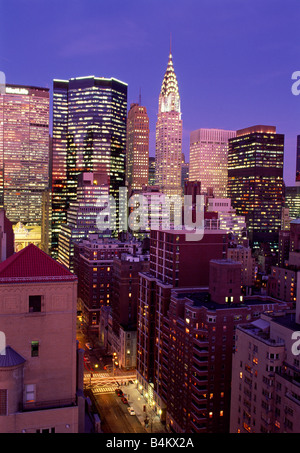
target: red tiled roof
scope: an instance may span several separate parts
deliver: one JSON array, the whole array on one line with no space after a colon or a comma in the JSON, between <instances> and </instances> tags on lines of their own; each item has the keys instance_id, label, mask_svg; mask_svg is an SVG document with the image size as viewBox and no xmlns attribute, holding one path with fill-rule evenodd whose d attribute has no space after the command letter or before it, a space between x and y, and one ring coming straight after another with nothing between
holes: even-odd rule
<instances>
[{"instance_id":1,"label":"red tiled roof","mask_svg":"<svg viewBox=\"0 0 300 453\"><path fill-rule=\"evenodd\" d=\"M59 263L33 244L29 244L28 246L16 253L0 264L0 283L12 282L35 281L73 281L78 278L65 267Z\"/></svg>"}]
</instances>

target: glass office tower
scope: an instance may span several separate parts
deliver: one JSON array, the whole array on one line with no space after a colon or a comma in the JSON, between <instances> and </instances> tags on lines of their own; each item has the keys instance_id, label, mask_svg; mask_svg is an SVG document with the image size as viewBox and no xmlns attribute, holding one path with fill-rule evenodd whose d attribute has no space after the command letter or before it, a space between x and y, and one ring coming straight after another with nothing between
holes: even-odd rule
<instances>
[{"instance_id":1,"label":"glass office tower","mask_svg":"<svg viewBox=\"0 0 300 453\"><path fill-rule=\"evenodd\" d=\"M11 222L16 223L20 221L26 223L41 224L42 210L42 194L48 185L49 179L49 90L45 88L15 85L6 85L4 93L0 93L0 206L5 208L7 216Z\"/></svg>"},{"instance_id":2,"label":"glass office tower","mask_svg":"<svg viewBox=\"0 0 300 453\"><path fill-rule=\"evenodd\" d=\"M119 187L125 186L126 123L127 109L127 84L112 78L108 79L90 76L63 80L54 80L53 87L53 138L52 189L52 245L51 252L53 257L57 257L58 236L61 224L66 223L67 217L67 211L72 200L76 200L77 183L78 175L84 172L94 172L102 176L102 184L107 184L111 195L115 197L117 208L117 217L116 224L118 229L118 207Z\"/></svg>"},{"instance_id":3,"label":"glass office tower","mask_svg":"<svg viewBox=\"0 0 300 453\"><path fill-rule=\"evenodd\" d=\"M284 146L284 135L276 133L276 128L269 126L255 126L237 131L236 137L229 139L228 164L228 197L232 199L232 204L238 215L245 215L250 242L254 247L263 242L267 242L276 249L278 241L278 234L281 227L281 214L284 201L283 196L283 168Z\"/></svg>"}]
</instances>

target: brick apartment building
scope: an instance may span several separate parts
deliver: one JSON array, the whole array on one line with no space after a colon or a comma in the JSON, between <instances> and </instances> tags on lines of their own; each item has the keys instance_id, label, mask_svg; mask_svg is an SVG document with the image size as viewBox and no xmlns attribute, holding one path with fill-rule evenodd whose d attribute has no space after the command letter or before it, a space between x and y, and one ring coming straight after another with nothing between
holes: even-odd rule
<instances>
[{"instance_id":1,"label":"brick apartment building","mask_svg":"<svg viewBox=\"0 0 300 453\"><path fill-rule=\"evenodd\" d=\"M84 329L91 332L98 333L99 329L99 320L101 307L111 305L111 295L113 268L114 258L124 253L136 250L140 250L141 244L135 240L130 241L105 238L100 238L96 235L91 234L88 238L82 240L74 244L74 272L78 277L78 310L82 312L83 322Z\"/></svg>"},{"instance_id":2,"label":"brick apartment building","mask_svg":"<svg viewBox=\"0 0 300 453\"><path fill-rule=\"evenodd\" d=\"M293 312L282 313L263 315L256 321L238 326L236 333L236 349L233 357L232 374L232 392L230 426L230 433L300 433L300 377L299 350L293 353L293 334L298 332L300 328L299 320Z\"/></svg>"},{"instance_id":3,"label":"brick apartment building","mask_svg":"<svg viewBox=\"0 0 300 453\"><path fill-rule=\"evenodd\" d=\"M168 430L181 433L229 432L231 385L231 367L232 355L235 345L235 329L239 323L258 318L262 312L279 310L288 305L268 297L243 297L241 293L241 264L224 258L224 244L221 231L204 232L204 241L187 244L184 239L184 235L179 235L175 232L152 232L150 252L150 273L141 273L138 319L137 374L139 389L149 400L160 417L166 424Z\"/></svg>"}]
</instances>

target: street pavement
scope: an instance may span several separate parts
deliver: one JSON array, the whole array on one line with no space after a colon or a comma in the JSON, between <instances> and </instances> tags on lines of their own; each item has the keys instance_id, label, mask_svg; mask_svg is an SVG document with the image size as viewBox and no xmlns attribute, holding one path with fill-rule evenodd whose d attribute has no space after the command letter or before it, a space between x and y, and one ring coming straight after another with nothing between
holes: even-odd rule
<instances>
[{"instance_id":1,"label":"street pavement","mask_svg":"<svg viewBox=\"0 0 300 453\"><path fill-rule=\"evenodd\" d=\"M162 424L159 417L147 402L143 395L138 391L136 383L130 383L126 385L121 385L119 388L121 389L128 400L129 404L134 410L137 417L142 425L148 433L166 433L167 431L164 424ZM145 421L146 415L149 421L148 426L145 426ZM144 405L146 409L146 413L144 410Z\"/></svg>"}]
</instances>

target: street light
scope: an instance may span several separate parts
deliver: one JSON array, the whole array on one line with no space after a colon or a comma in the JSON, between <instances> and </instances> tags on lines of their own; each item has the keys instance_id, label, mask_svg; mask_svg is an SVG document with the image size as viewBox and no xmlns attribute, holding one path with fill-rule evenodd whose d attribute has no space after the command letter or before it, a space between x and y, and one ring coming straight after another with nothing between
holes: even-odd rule
<instances>
[{"instance_id":1,"label":"street light","mask_svg":"<svg viewBox=\"0 0 300 453\"><path fill-rule=\"evenodd\" d=\"M116 365L118 364L117 359L117 353L115 352L113 353L112 362L112 369L113 367L112 372L113 377L114 375L114 367L116 363Z\"/></svg>"}]
</instances>

